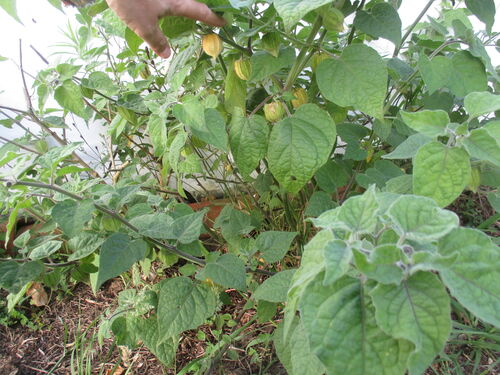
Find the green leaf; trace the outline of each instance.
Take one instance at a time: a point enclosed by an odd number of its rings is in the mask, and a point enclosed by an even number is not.
[[[73,237],[80,234],[86,223],[92,219],[92,215],[95,210],[94,202],[89,199],[77,202],[73,200],[68,199],[56,204],[52,209],[51,214],[53,218],[63,231],[68,237]]]
[[[156,213],[154,214],[149,214],[136,217],[131,220],[130,223],[137,228],[142,235],[153,238],[160,239],[171,239],[171,233],[170,229],[174,221],[173,218],[164,213]]]
[[[495,12],[496,12],[494,0],[465,0],[465,3],[468,9],[480,20],[485,24],[490,33],[495,21]]]
[[[287,293],[291,283],[294,274],[296,270],[295,269],[291,269],[282,271],[265,280],[255,291],[252,297],[257,300],[263,300],[277,303],[281,302],[285,302],[287,298]]]
[[[97,275],[97,279],[94,292],[98,290],[103,283],[112,278],[118,276],[129,269],[135,263],[141,260],[146,256],[147,248],[147,244],[142,240],[131,240],[130,237],[122,233],[115,233],[105,240],[101,248],[99,260],[99,267]]]
[[[152,144],[154,149],[154,156],[160,157],[166,152],[168,139],[168,135],[166,121],[162,116],[152,114],[149,118],[147,126],[147,133],[151,139]]]
[[[328,160],[316,173],[315,178],[320,188],[324,191],[328,193],[335,193],[337,189],[346,185],[349,181],[349,176],[345,170],[336,162],[332,160]]]
[[[382,156],[383,159],[389,159],[393,160],[404,159],[410,159],[414,157],[419,149],[426,144],[432,141],[432,139],[425,135],[418,133],[408,137],[400,144],[390,153]]]
[[[27,283],[34,280],[44,272],[44,265],[40,262],[36,261],[23,263],[19,263],[15,261],[0,261],[0,288],[5,289],[11,293],[18,293],[23,287]]]
[[[291,66],[295,59],[295,50],[290,47],[281,49],[278,56],[276,57],[265,51],[259,51],[253,54],[251,58],[252,70],[252,74],[249,80],[255,82],[268,78],[273,74],[279,72],[280,70]]]
[[[370,9],[370,12],[362,10],[358,11],[354,20],[354,26],[375,38],[381,37],[391,41],[396,45],[401,41],[401,30],[402,24],[398,14],[392,5],[385,3],[378,3]]]
[[[225,80],[224,81],[224,106],[227,112],[236,115],[239,113],[245,113],[246,104],[247,86],[246,81],[240,79],[237,75],[234,70],[234,65],[232,64],[228,67],[228,72]]]
[[[29,257],[33,260],[37,260],[45,258],[53,254],[58,251],[61,247],[63,242],[59,241],[47,241],[35,248],[30,252]]]
[[[331,2],[331,0],[274,0],[274,6],[283,20],[285,25],[285,29],[289,31],[293,26],[297,23],[308,13],[322,6]]]
[[[22,23],[17,14],[16,4],[16,0],[0,0],[0,7],[4,9],[7,13],[17,21],[22,24]]]
[[[451,122],[448,115],[445,111],[439,110],[422,110],[424,111],[410,112],[401,111],[401,116],[404,122],[412,129],[429,137],[434,138],[445,135],[446,126]]]
[[[228,138],[226,130],[224,118],[222,116],[216,109],[210,108],[205,109],[202,103],[196,100],[192,100],[174,107],[174,115],[183,123],[188,126],[193,135],[205,142],[214,146],[223,151],[227,151]]]
[[[327,161],[336,138],[336,130],[334,122],[327,113],[314,104],[305,104],[298,108],[292,117],[286,118],[273,127],[270,138],[267,157],[270,170],[273,175],[284,188],[293,193],[297,193],[314,175],[319,168]]]
[[[352,249],[354,264],[357,269],[363,273],[368,278],[383,284],[394,284],[399,285],[404,277],[403,270],[395,264],[377,264],[369,260],[367,254],[355,248]]]
[[[464,106],[469,115],[471,119],[490,113],[500,110],[500,95],[496,95],[489,92],[474,92],[467,95],[464,100]]]
[[[311,196],[307,204],[306,210],[304,211],[304,215],[310,217],[318,217],[323,213],[329,210],[337,207],[337,205],[333,200],[330,194],[323,191],[317,191]]]
[[[377,52],[373,49],[364,45],[359,44],[346,47],[339,59],[328,59],[322,62],[319,66],[316,74],[317,82],[322,93],[327,99],[342,107],[347,107],[352,106],[356,109],[376,118],[383,120],[383,109],[386,92],[386,88],[388,77],[388,72],[386,64]],[[342,90],[338,89],[342,86]]]
[[[68,79],[61,85],[56,88],[54,93],[54,97],[61,107],[71,112],[84,119],[88,119],[85,109],[82,92],[79,86],[75,84],[72,80]]]
[[[430,94],[442,88],[449,88],[454,95],[459,97],[463,97],[472,92],[487,90],[487,77],[483,63],[477,58],[473,56],[467,51],[461,51],[454,54],[451,60],[443,56],[437,56],[430,60],[424,55],[421,55],[418,65],[420,71],[423,79],[427,86]]]
[[[409,355],[413,348],[412,344],[405,340],[399,340],[389,336],[378,327],[375,321],[375,312],[368,304],[360,280],[349,277],[344,277],[329,286],[325,287],[322,282],[323,274],[319,274],[307,287],[300,302],[300,309],[304,328],[309,337],[310,346],[312,350],[326,367],[328,373],[335,374],[366,375],[400,375],[404,373]]]
[[[451,211],[444,210],[437,206],[436,202],[430,198],[409,195],[405,195],[398,198],[390,207],[387,214],[394,225],[392,227],[398,235],[407,239],[419,242],[430,242],[439,239],[458,227],[459,223],[459,219],[457,215]]]
[[[153,316],[145,320],[141,319],[138,323],[137,333],[143,343],[155,356],[159,360],[166,366],[168,367],[172,365],[174,361],[179,339],[178,335],[173,335],[172,337],[162,338],[157,319]]]
[[[200,272],[196,278],[204,282],[207,278],[211,280],[215,283],[227,288],[233,288],[242,291],[246,290],[246,271],[244,262],[234,254],[224,254],[218,258],[215,262],[208,263]]]
[[[325,373],[325,368],[316,356],[312,353],[306,333],[302,324],[298,318],[294,316],[289,333],[285,339],[284,324],[279,324],[273,335],[273,340],[277,355],[289,375],[321,375]]]
[[[157,313],[159,337],[159,342],[165,342],[169,338],[189,329],[194,329],[204,323],[207,318],[214,314],[217,307],[218,299],[217,294],[206,286],[194,282],[190,279],[185,277],[179,277],[163,280],[159,285],[159,296]]]
[[[332,284],[346,274],[350,268],[350,266],[352,259],[352,252],[350,247],[344,240],[335,240],[330,242],[324,247],[325,270],[325,277],[323,282],[325,286]]]
[[[229,131],[229,140],[231,148],[231,152],[234,158],[236,165],[243,176],[249,176],[258,165],[261,160],[265,157],[267,150],[267,146],[269,135],[269,127],[263,117],[259,116],[246,117],[240,108],[234,112]]]
[[[174,220],[168,232],[167,232],[170,239],[175,239],[183,244],[188,244],[193,242],[197,240],[201,234],[203,227],[203,220],[206,210],[200,211],[195,213],[183,216]]]
[[[316,219],[311,220],[318,227],[343,230],[360,234],[373,232],[377,224],[377,218],[378,204],[375,195],[374,184],[363,195],[355,196],[350,198],[339,208],[326,212]]]
[[[324,270],[325,265],[324,254],[324,250],[328,243],[334,239],[332,231],[321,231],[314,236],[304,248],[300,267],[293,276],[291,285],[288,292],[288,298],[285,310],[284,328],[285,336],[287,336],[296,313],[299,301],[309,283],[315,278],[317,274]]]
[[[257,239],[255,245],[256,249],[262,253],[262,256],[266,262],[270,263],[274,263],[280,261],[286,254],[290,248],[293,239],[297,236],[298,232],[288,232],[272,231],[268,231],[260,234]]]
[[[160,22],[160,27],[164,34],[169,38],[177,38],[183,34],[188,33],[194,30],[196,26],[196,22],[193,20],[185,17],[173,16],[168,17],[164,17]]]
[[[500,285],[498,281],[500,277],[500,253],[498,248],[485,233],[469,228],[458,228],[439,241],[438,250],[441,255],[447,257],[453,255],[457,256],[456,261],[449,265],[441,265],[438,269],[443,281],[453,296],[466,308],[479,318],[500,328],[500,317],[498,313],[500,309]]]
[[[214,228],[220,228],[223,236],[226,240],[230,241],[237,238],[241,235],[245,235],[251,232],[255,228],[251,221],[251,217],[248,215],[228,205],[224,207],[220,214],[217,218],[214,224]]]
[[[485,127],[477,129],[471,131],[470,135],[463,140],[463,144],[471,156],[476,159],[488,161],[497,166],[500,166],[500,138],[496,135],[495,130],[486,126]],[[495,128],[500,129],[500,123],[497,123]]]
[[[127,27],[125,30],[125,39],[130,50],[136,55],[139,49],[139,48],[144,42],[141,37],[140,37],[133,31],[129,28]]]
[[[450,148],[438,142],[431,142],[419,149],[414,159],[413,180],[413,188],[415,194],[433,198],[442,207],[446,206],[454,201],[462,192],[469,182],[471,171],[469,156],[466,151],[460,148]]]
[[[96,233],[90,232],[83,232],[78,235],[72,238],[68,242],[68,247],[74,252],[69,255],[68,261],[73,261],[82,259],[95,252],[103,243],[105,239],[101,237]]]
[[[435,274],[424,272],[418,272],[400,285],[385,285],[379,284],[371,293],[376,310],[376,320],[379,326],[388,334],[395,338],[411,341],[415,346],[415,350],[410,356],[408,365],[410,374],[422,374],[431,363],[436,355],[443,349],[451,330],[451,318],[450,299],[444,286]]]

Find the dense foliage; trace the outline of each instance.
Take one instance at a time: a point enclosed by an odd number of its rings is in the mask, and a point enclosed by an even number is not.
[[[475,228],[448,209],[464,192],[473,191],[496,210],[500,210],[500,136],[498,76],[485,47],[497,44],[497,33],[492,32],[495,12],[494,0],[442,1],[438,18],[421,16],[405,31],[398,15],[399,1],[301,0],[250,1],[206,0],[207,4],[227,18],[228,26],[214,31],[193,21],[173,17],[162,20],[162,28],[176,51],[169,63],[157,58],[101,1],[79,12],[79,28],[69,32],[71,53],[67,61],[39,72],[34,83],[36,94],[25,111],[2,107],[9,116],[0,123],[7,128],[28,120],[40,125],[40,131],[2,146],[0,166],[11,166],[2,176],[0,207],[8,215],[7,241],[21,215],[33,217],[37,225],[17,238],[14,252],[6,253],[0,264],[0,286],[9,292],[9,309],[13,309],[34,280],[54,290],[73,282],[88,282],[95,292],[107,281],[130,271],[137,287],[121,293],[118,307],[101,326],[102,337],[114,334],[118,344],[133,347],[142,342],[167,366],[172,364],[181,333],[201,326],[219,311],[228,289],[238,290],[261,320],[279,323],[272,337],[277,354],[289,374],[422,374],[447,342],[452,325],[451,298],[486,323],[499,327],[500,295],[497,213]],[[99,164],[90,166],[77,155],[81,143],[68,143],[59,129],[68,127],[72,116],[107,126],[110,148]],[[228,199],[214,222],[207,218],[207,210],[193,210],[187,199],[213,196],[207,181]],[[154,285],[142,285],[140,275],[149,273],[154,260],[175,274]],[[370,44],[377,37],[393,43],[393,56],[382,56]],[[473,15],[482,22],[485,30],[475,31],[470,23]],[[192,371],[205,371],[211,361],[193,363]],[[208,236],[220,246],[208,249],[201,239]],[[45,137],[53,136],[60,146],[49,147]]]

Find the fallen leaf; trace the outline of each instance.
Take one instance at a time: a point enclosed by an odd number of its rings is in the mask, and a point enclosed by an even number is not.
[[[49,300],[47,293],[46,293],[42,284],[35,282],[34,282],[27,291],[26,294],[27,296],[31,296],[32,302],[32,304],[38,307],[45,306],[48,304]]]

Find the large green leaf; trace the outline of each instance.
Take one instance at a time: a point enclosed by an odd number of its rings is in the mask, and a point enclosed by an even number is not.
[[[327,161],[336,138],[336,130],[334,122],[327,113],[314,104],[307,104],[299,107],[292,117],[286,118],[273,127],[269,141],[268,160],[270,170],[274,176],[284,188],[293,193],[297,193],[314,175],[317,170]]]
[[[354,26],[366,33],[376,38],[381,37],[391,41],[396,45],[401,41],[401,30],[402,24],[398,14],[392,5],[385,3],[379,3],[371,8],[369,12],[362,10],[358,11],[354,20]]]
[[[82,93],[80,87],[76,84],[70,79],[68,79],[55,89],[54,97],[61,107],[71,112],[84,119],[88,117],[85,111],[85,107]]]
[[[432,138],[419,133],[410,136],[406,139],[400,144],[390,153],[382,156],[382,158],[387,159],[409,159],[414,157],[419,149],[424,145],[432,141]]]
[[[237,166],[243,176],[248,176],[258,165],[261,159],[263,159],[267,151],[267,144],[269,136],[269,127],[265,119],[260,116],[253,116],[247,119],[242,110],[239,109],[234,112],[229,131],[229,138],[232,155],[233,155]]]
[[[251,81],[259,81],[268,78],[273,74],[278,72],[282,69],[291,66],[295,59],[295,50],[292,48],[284,48],[279,51],[279,55],[276,57],[265,51],[259,51],[252,55],[251,59],[252,69],[252,74],[250,78]]]
[[[473,56],[468,51],[461,51],[454,54],[451,59],[443,56],[438,56],[430,60],[424,55],[421,55],[418,66],[424,80],[431,94],[437,90],[444,88],[449,88],[454,95],[460,97],[464,97],[471,92],[487,90],[487,78],[484,65],[479,59]]]
[[[224,151],[227,151],[228,138],[226,130],[224,118],[222,116],[216,109],[210,108],[205,108],[203,104],[196,100],[191,100],[183,104],[174,107],[174,115],[183,123],[188,126],[193,135],[194,135],[205,142],[214,146]]]
[[[262,233],[258,236],[255,244],[255,248],[262,253],[264,260],[270,263],[278,262],[284,257],[289,250],[293,239],[297,236],[297,232],[289,232],[271,231],[267,231]]]
[[[214,228],[220,228],[222,234],[225,239],[229,241],[239,238],[239,236],[248,234],[255,228],[249,215],[228,205],[224,207],[220,214],[217,218],[214,224]]]
[[[324,270],[325,266],[324,250],[328,243],[334,239],[332,231],[321,231],[313,237],[305,247],[302,255],[300,268],[294,274],[288,293],[288,298],[285,313],[284,326],[285,336],[288,336],[289,331],[297,310],[299,300],[308,284],[315,278],[317,274]]]
[[[82,259],[86,257],[96,251],[103,243],[105,239],[99,236],[99,234],[92,232],[81,232],[80,234],[72,238],[68,242],[68,248],[74,252],[69,255],[68,261],[72,261]]]
[[[415,351],[411,354],[408,365],[410,374],[415,375],[422,374],[431,363],[434,358],[443,348],[451,331],[450,300],[445,288],[436,275],[426,272],[418,272],[398,285],[387,285],[379,284],[371,293],[376,310],[376,321],[382,329],[393,337],[410,341],[415,345]]]
[[[494,244],[488,236],[481,232],[470,228],[458,228],[439,241],[438,248],[440,254],[446,257],[453,255],[458,256],[452,264],[438,266],[441,277],[453,296],[465,307],[481,319],[500,328],[500,282],[500,252],[498,246]]]
[[[324,247],[325,269],[325,274],[324,285],[328,285],[331,284],[346,274],[349,270],[352,259],[352,252],[350,247],[344,240],[332,240]]]
[[[224,254],[218,258],[215,262],[208,263],[200,272],[196,278],[203,281],[209,279],[215,283],[227,288],[233,288],[242,291],[246,290],[246,276],[245,263],[234,254]]]
[[[496,95],[489,92],[474,92],[467,95],[464,100],[464,106],[470,117],[470,118],[474,118],[480,116],[493,112],[500,110],[500,95]]]
[[[495,14],[496,12],[494,0],[465,0],[465,3],[468,9],[483,22],[484,22],[488,30],[491,32],[491,30],[495,21]]]
[[[52,241],[47,241],[40,245],[35,248],[30,252],[29,257],[34,260],[37,260],[45,258],[53,254],[58,251],[61,247],[63,243],[61,241],[51,240]]]
[[[19,22],[22,23],[19,18],[17,14],[16,4],[16,0],[0,0],[0,7],[4,9],[8,14]]]
[[[275,0],[274,5],[279,14],[282,18],[284,22],[286,30],[289,30],[297,23],[308,13],[322,6],[331,2],[331,0]]]
[[[145,258],[147,250],[147,244],[142,240],[132,240],[128,235],[121,233],[115,233],[108,238],[102,245],[99,260],[99,267],[97,275],[97,279],[94,292],[106,281],[121,274],[129,269],[135,263]]]
[[[410,112],[401,111],[401,116],[404,122],[412,129],[429,137],[433,138],[444,135],[446,127],[450,122],[449,116],[445,111],[439,110],[422,110],[424,111]]]
[[[377,212],[379,207],[375,195],[375,188],[373,184],[364,194],[349,198],[341,207],[328,211],[321,215],[316,219],[312,219],[312,222],[319,227],[331,229],[339,229],[360,234],[373,232],[377,224]]]
[[[182,216],[174,220],[173,218],[164,213],[149,214],[136,217],[131,220],[131,224],[137,228],[142,235],[158,239],[165,239],[176,240],[184,244],[189,244],[197,240],[201,233],[203,226],[203,218],[206,211],[202,210],[194,213]]]
[[[299,319],[295,317],[292,322],[289,333],[285,339],[284,332],[284,324],[282,323],[278,326],[273,335],[273,340],[277,355],[289,375],[321,375],[325,373],[325,368],[316,356],[311,351],[307,336],[303,326]]]
[[[316,74],[319,87],[325,98],[342,107],[347,107],[352,106],[356,109],[381,120],[383,119],[383,111],[388,75],[386,64],[377,52],[373,49],[367,46],[361,44],[357,44],[346,47],[339,59],[328,59],[322,62],[319,66]]]
[[[278,303],[279,302],[285,302],[287,297],[287,293],[291,283],[294,274],[296,270],[295,269],[291,269],[282,271],[274,275],[263,282],[255,291],[252,297],[257,300],[265,300],[265,301]]]
[[[497,135],[500,128],[500,122],[498,123],[493,123],[492,126],[486,126],[472,131],[468,137],[464,139],[464,146],[472,157],[481,160],[489,161],[495,165],[500,167],[500,139]]]
[[[404,374],[408,358],[414,346],[408,341],[394,338],[383,332],[377,325],[375,321],[375,313],[369,305],[360,280],[345,276],[327,287],[323,285],[323,274],[319,274],[313,281],[308,284],[300,302],[300,309],[304,327],[309,337],[310,346],[312,350],[326,367],[328,373],[335,374],[366,375],[400,375]]]
[[[153,214],[149,214],[135,217],[129,222],[138,229],[141,234],[148,237],[160,239],[172,239],[170,235],[171,233],[170,229],[174,221],[173,218],[164,213],[157,213]]]
[[[52,209],[51,214],[56,223],[60,226],[63,231],[69,238],[80,234],[85,225],[92,217],[92,215],[95,210],[94,202],[91,200],[84,200],[79,202],[70,199],[57,203]]]
[[[157,319],[153,316],[145,320],[141,319],[138,321],[137,328],[137,334],[147,348],[166,366],[171,366],[174,360],[179,340],[179,336],[175,335],[164,339],[161,335],[161,333]]]
[[[159,336],[159,342],[164,342],[170,338],[186,330],[193,329],[204,323],[206,319],[214,313],[217,307],[217,294],[206,286],[194,282],[190,279],[186,277],[179,277],[163,280],[159,285],[159,296],[157,313]]]
[[[457,215],[451,211],[444,210],[437,206],[436,202],[430,198],[409,195],[405,195],[398,198],[390,207],[387,213],[393,224],[393,229],[398,235],[407,239],[419,242],[428,242],[436,240],[444,236],[459,226],[459,219]]]
[[[43,263],[36,261],[23,263],[19,263],[15,261],[0,261],[0,288],[5,289],[11,293],[18,293],[23,287],[27,283],[37,278],[44,271],[44,267]]]
[[[462,192],[469,182],[471,171],[469,156],[465,150],[456,147],[450,148],[438,142],[431,142],[419,149],[414,159],[413,180],[413,185],[414,193],[420,195],[429,197],[435,199],[439,206],[443,207],[453,202]]]

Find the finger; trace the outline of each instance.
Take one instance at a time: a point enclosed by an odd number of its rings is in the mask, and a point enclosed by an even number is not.
[[[157,55],[161,57],[166,59],[170,57],[171,53],[170,46],[167,39],[156,23],[150,23],[144,26],[141,25],[133,28],[136,33],[154,50]]]
[[[193,0],[186,0],[179,4],[179,5],[174,11],[176,16],[181,16],[189,18],[200,21],[212,26],[220,27],[224,26],[226,22],[223,18],[218,16],[206,5]]]

